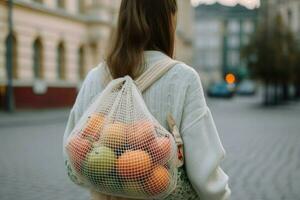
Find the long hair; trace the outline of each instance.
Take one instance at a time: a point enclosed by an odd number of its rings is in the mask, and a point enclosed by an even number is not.
[[[136,78],[144,69],[144,56],[143,52],[146,50],[157,50],[162,52],[172,58],[174,53],[175,33],[176,26],[173,19],[177,12],[177,5],[176,0],[122,0],[120,7],[117,27],[111,43],[111,48],[106,59],[109,70],[113,78],[118,78],[127,75],[131,76],[132,78]]]

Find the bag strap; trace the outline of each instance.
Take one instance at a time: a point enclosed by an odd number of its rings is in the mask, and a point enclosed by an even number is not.
[[[138,88],[141,92],[142,93],[167,72],[175,65],[181,63],[168,57],[166,58],[158,61],[151,66],[136,79],[135,78],[135,83]],[[105,65],[105,71],[104,77],[102,83],[103,85],[107,85],[113,79],[110,73],[106,64]]]
[[[155,82],[160,78],[174,66],[179,63],[179,62],[170,58],[166,58],[166,59],[161,60],[156,63],[152,66],[148,68],[145,72],[136,79],[135,82],[140,91],[143,92],[148,88]]]
[[[165,58],[167,59],[161,60],[159,61],[149,68],[140,76],[135,80],[135,82],[140,91],[143,92],[144,91],[156,81],[160,78],[174,66],[179,63],[179,62],[170,58]],[[174,119],[172,115],[169,113],[167,117],[167,121],[169,126],[170,131],[172,134],[175,140],[177,147],[177,157],[176,166],[179,167],[183,166],[184,162],[184,158],[183,141],[178,128]]]
[[[173,117],[170,113],[169,113],[167,117],[167,122],[169,126],[170,131],[172,134],[174,138],[175,142],[177,146],[177,157],[176,166],[179,167],[183,166],[184,164],[184,145],[183,140],[180,134],[179,130]]]

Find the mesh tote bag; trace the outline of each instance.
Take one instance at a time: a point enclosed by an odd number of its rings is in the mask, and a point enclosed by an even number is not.
[[[76,183],[101,193],[109,195],[135,199],[163,199],[170,195],[175,189],[177,185],[178,171],[178,166],[183,164],[178,159],[178,150],[177,146],[178,140],[171,133],[161,126],[157,120],[152,116],[140,94],[178,62],[169,58],[160,61],[152,67],[151,67],[135,81],[128,76],[110,81],[104,90],[95,99],[80,119],[65,142],[64,147],[67,153],[69,166],[73,173],[71,179]]]

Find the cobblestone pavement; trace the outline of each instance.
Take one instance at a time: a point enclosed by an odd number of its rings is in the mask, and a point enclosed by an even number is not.
[[[232,200],[300,200],[300,105],[290,105],[277,108],[263,108],[257,105],[257,100],[251,100],[240,98],[230,102],[218,102],[214,101],[211,105],[212,110],[221,137],[225,148],[228,153],[223,165],[224,170],[229,174],[232,191]]]
[[[237,98],[229,101],[208,100],[213,114],[223,143],[228,155],[223,163],[224,170],[229,174],[233,200],[300,200],[300,105],[289,105],[268,109],[258,106],[257,99]],[[67,110],[56,110],[54,111],[23,112],[10,115],[0,113],[0,200],[84,200],[88,199],[88,193],[70,182],[65,174],[63,160],[61,155],[62,137],[67,116]]]

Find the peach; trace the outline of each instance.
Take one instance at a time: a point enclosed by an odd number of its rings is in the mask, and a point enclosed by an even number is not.
[[[165,164],[170,159],[171,153],[171,138],[169,137],[157,137],[149,146],[147,149],[147,150],[151,156],[153,163],[160,164]]]
[[[131,148],[136,149],[143,149],[151,143],[152,142],[150,141],[155,139],[155,131],[153,123],[150,121],[144,120],[143,120],[136,122],[136,123],[129,127],[128,138],[128,143]]]
[[[135,180],[143,178],[148,175],[152,167],[152,165],[151,158],[147,152],[140,150],[136,150],[134,151],[127,151],[120,156],[117,161],[117,170],[119,174],[122,178],[130,179],[134,179]]]
[[[118,148],[122,148],[125,145],[126,141],[126,137],[127,129],[126,125],[118,122],[110,124],[109,124],[103,128],[102,135],[100,142],[104,144],[105,146],[116,149]]]
[[[81,134],[84,137],[86,137],[94,141],[98,140],[100,136],[100,132],[103,126],[103,123],[105,119],[104,115],[99,113],[93,113],[89,118],[87,122],[87,124]]]
[[[73,165],[77,172],[81,172],[82,166],[83,163],[87,154],[91,151],[92,147],[92,145],[88,139],[82,138],[78,135],[73,135],[68,142],[67,147],[66,145],[66,150],[70,158],[71,164]]]
[[[149,195],[158,195],[167,190],[170,184],[170,179],[171,179],[170,175],[168,171],[165,167],[158,165],[160,166],[155,167],[151,174],[149,178],[145,183],[145,189]]]

